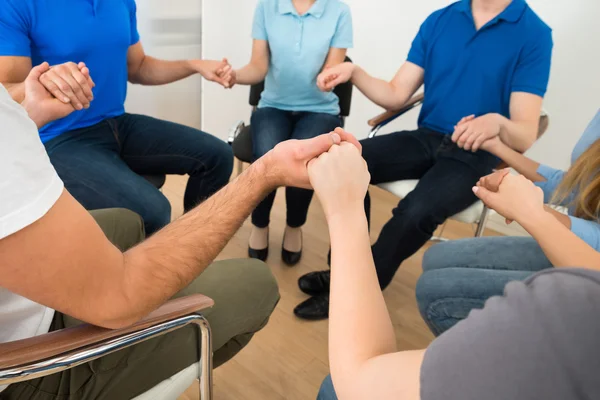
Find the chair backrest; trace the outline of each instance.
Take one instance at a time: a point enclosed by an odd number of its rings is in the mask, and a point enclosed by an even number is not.
[[[336,87],[333,92],[338,96],[339,100],[340,110],[340,114],[343,118],[349,116],[351,107],[352,95],[353,89],[353,85],[350,81]],[[261,96],[261,95],[264,90],[264,81],[254,85],[252,85],[250,89],[249,104],[253,107],[258,106]],[[352,62],[352,60],[348,57],[346,57],[345,62]]]

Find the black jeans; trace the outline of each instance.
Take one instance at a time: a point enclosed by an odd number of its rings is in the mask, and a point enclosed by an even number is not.
[[[372,247],[373,256],[382,290],[388,286],[402,262],[419,250],[432,236],[437,227],[450,217],[472,205],[477,199],[471,189],[481,177],[491,173],[500,160],[486,151],[471,152],[460,149],[451,140],[451,136],[422,128],[415,131],[398,132],[362,141],[364,157],[368,165],[373,185],[401,180],[420,179],[416,189],[399,202],[398,206],[393,210],[393,216],[384,226],[377,241]],[[370,213],[370,198],[368,194],[365,200],[365,207],[368,217]]]
[[[220,139],[190,127],[141,115],[125,114],[118,117],[105,120],[95,125],[65,133],[44,144],[51,161],[70,193],[88,210],[111,208],[124,208],[134,211],[143,218],[147,234],[152,234],[171,221],[171,209],[169,201],[149,182],[139,174],[189,174],[190,178],[187,184],[184,199],[184,210],[188,211],[224,186],[228,181],[232,172],[233,156],[230,146]]]
[[[308,112],[296,112],[286,111],[274,108],[265,107],[257,110],[252,115],[251,124],[253,147],[253,155],[255,160],[261,157],[281,142],[291,139],[309,139],[324,133],[328,133],[341,125],[340,117],[331,114]],[[299,188],[286,187],[287,225],[294,228],[300,227],[305,224],[310,203],[313,195],[313,191]],[[270,220],[270,215],[276,192],[272,192],[257,206],[252,215],[252,222],[256,227],[265,228],[269,226]]]

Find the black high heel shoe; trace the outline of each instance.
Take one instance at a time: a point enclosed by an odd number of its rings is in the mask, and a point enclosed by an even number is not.
[[[302,248],[300,251],[296,252],[292,252],[285,249],[282,243],[282,252],[281,254],[283,262],[287,265],[291,267],[292,267],[298,264],[301,259],[302,255]],[[303,244],[303,236],[301,236],[302,240],[302,246]],[[285,241],[285,235],[284,237],[284,243]]]
[[[269,247],[267,244],[267,247],[263,249],[254,249],[249,246],[248,247],[248,255],[250,258],[257,259],[264,262],[267,260],[269,252]],[[267,242],[268,243],[269,238],[269,234],[268,233]]]

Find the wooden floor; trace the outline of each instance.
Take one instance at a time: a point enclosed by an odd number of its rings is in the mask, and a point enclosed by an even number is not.
[[[307,322],[295,318],[292,311],[297,304],[307,298],[297,287],[297,278],[308,272],[327,268],[326,257],[329,244],[327,226],[320,206],[316,200],[312,202],[308,222],[304,228],[304,252],[302,262],[292,269],[282,263],[279,252],[285,220],[284,193],[280,192],[273,208],[270,241],[271,253],[268,263],[280,286],[281,300],[265,329],[255,336],[251,343],[232,360],[215,371],[215,400],[315,400],[322,379],[328,374],[327,331],[327,322]],[[404,350],[425,348],[433,338],[419,315],[416,304],[414,288],[421,271],[422,254],[433,244],[429,243],[416,254],[404,263],[390,286],[384,293],[396,332],[398,348]],[[399,200],[394,196],[377,188],[372,188],[372,240],[376,238],[382,226],[391,216],[391,210]],[[218,259],[246,258],[250,223],[248,220],[220,255]],[[182,199],[186,179],[178,176],[169,176],[164,192],[173,205],[173,217],[182,215]],[[453,239],[473,236],[474,226],[451,221],[445,229],[444,236]],[[199,400],[197,383],[178,400]],[[497,235],[493,232],[485,233],[489,235]]]

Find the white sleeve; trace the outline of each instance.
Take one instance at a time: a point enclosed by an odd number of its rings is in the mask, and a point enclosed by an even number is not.
[[[38,220],[46,214],[57,201],[63,190],[63,184],[50,162],[44,147],[40,140],[36,125],[29,118],[26,112],[18,103],[14,102],[4,87],[0,84],[0,239],[13,234]]]

